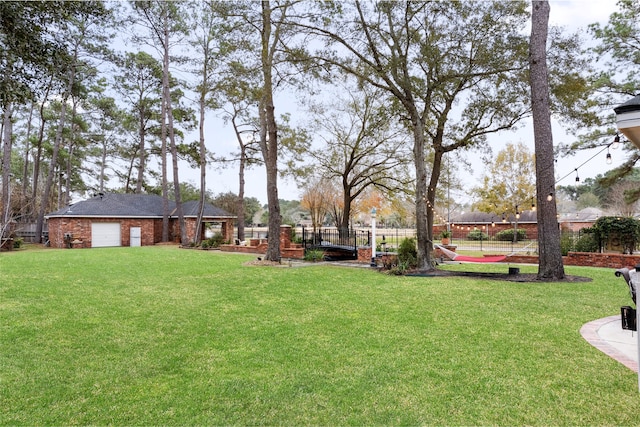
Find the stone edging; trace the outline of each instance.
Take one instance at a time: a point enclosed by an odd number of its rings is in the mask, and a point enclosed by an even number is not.
[[[638,362],[628,357],[605,341],[599,336],[598,331],[603,325],[620,319],[619,315],[612,316],[590,322],[584,325],[579,331],[585,340],[602,352],[621,363],[634,372],[638,372]]]

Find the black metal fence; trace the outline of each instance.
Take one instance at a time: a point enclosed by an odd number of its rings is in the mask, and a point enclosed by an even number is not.
[[[355,229],[342,230],[332,227],[318,229],[314,232],[313,228],[301,227],[301,242],[307,247],[336,246],[339,247],[348,247],[356,249],[360,246],[370,246],[371,242],[371,230]],[[295,236],[298,236],[297,231]]]
[[[456,250],[477,251],[485,253],[534,255],[538,253],[538,239],[519,238],[515,241],[511,240],[501,240],[497,234],[490,232],[478,233],[464,236],[451,238],[449,244],[456,246]],[[348,235],[340,234],[336,227],[324,227],[316,231],[315,235],[310,227],[294,227],[293,232],[293,240],[298,243],[309,242],[314,243],[323,242],[327,244],[355,246],[370,246],[371,227],[350,229]],[[417,230],[409,228],[376,228],[376,248],[378,252],[395,252],[404,238],[415,238]],[[561,245],[564,252],[577,250],[582,251],[576,244],[586,234],[582,231],[563,230],[561,234]],[[267,228],[246,228],[245,233],[246,238],[266,238]],[[434,244],[442,244],[440,237],[434,237]],[[637,252],[640,248],[636,248]]]
[[[522,239],[515,241],[504,241],[492,239],[485,239],[481,238],[477,240],[463,239],[451,239],[449,245],[456,246],[456,250],[478,251],[483,252],[505,254],[514,254],[519,253],[524,255],[535,254],[538,252],[538,241],[530,239]],[[441,242],[435,240],[434,244],[440,244]]]

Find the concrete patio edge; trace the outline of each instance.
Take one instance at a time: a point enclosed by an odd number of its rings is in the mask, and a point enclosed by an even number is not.
[[[605,335],[604,336],[598,332],[603,326],[613,322],[620,322],[620,315],[614,315],[587,323],[579,330],[584,339],[593,346],[607,355],[621,363],[634,372],[638,372],[638,361],[630,357],[611,344],[611,340]]]

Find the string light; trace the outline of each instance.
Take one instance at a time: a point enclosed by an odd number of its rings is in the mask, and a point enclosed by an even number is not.
[[[611,144],[611,148],[616,149],[618,148],[620,141],[620,137],[618,133],[616,133],[616,137],[615,135],[613,142]]]
[[[574,172],[576,173],[576,182],[579,182],[579,177],[577,176],[579,167],[580,168],[592,160],[606,150],[609,151],[609,147],[615,149],[619,146],[620,142],[625,142],[621,141],[620,137],[617,133],[613,141],[609,143],[602,147],[602,149],[597,152],[592,156],[577,167],[571,172],[559,179],[555,182],[556,184],[561,181],[568,177],[568,176]],[[608,164],[610,156],[607,154],[606,158]]]
[[[592,160],[606,149],[607,153],[605,158],[608,165],[612,164],[612,156],[610,152],[610,148],[617,149],[621,141],[619,134],[617,132],[613,140],[613,141],[608,144],[595,154],[577,167],[573,171],[561,178],[555,181],[554,185],[568,177],[569,174],[575,172],[575,182],[579,184],[580,180],[578,169]],[[451,227],[464,228],[459,225],[449,224],[447,220],[437,213],[427,198],[423,195],[423,199],[426,203],[429,209],[431,209],[436,217],[442,222]],[[535,202],[535,196],[531,198],[531,211],[536,213],[537,209]],[[553,201],[554,197],[554,192],[550,191],[545,199],[549,202]],[[515,215],[516,219],[520,219],[520,212],[517,205],[515,205],[516,209]],[[507,223],[506,213],[503,211],[502,218],[502,222]],[[491,224],[495,227],[495,221],[492,220]],[[431,187],[427,190],[431,191]],[[467,227],[468,231],[471,228]]]

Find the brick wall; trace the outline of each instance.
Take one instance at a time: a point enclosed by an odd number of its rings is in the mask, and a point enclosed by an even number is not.
[[[304,248],[299,245],[293,244],[291,243],[292,227],[288,225],[282,225],[280,229],[279,238],[281,255],[283,258],[302,259],[304,258]],[[224,245],[219,246],[222,251],[247,253],[264,254],[267,252],[268,243],[268,239],[250,239],[247,245],[236,245],[232,244]]]
[[[370,246],[366,246],[364,247],[358,247],[357,250],[357,261],[363,263],[371,263],[372,251]]]
[[[130,228],[135,227],[141,227],[141,246],[153,245],[162,241],[162,219],[120,218],[91,218],[69,217],[56,217],[48,219],[49,237],[51,247],[58,248],[65,248],[64,234],[68,233],[72,234],[74,240],[78,240],[83,243],[74,244],[73,248],[92,248],[92,223],[100,222],[107,223],[120,223],[121,246],[130,246]],[[180,229],[178,219],[171,219],[169,226],[169,241],[180,241]],[[197,223],[195,218],[185,218],[188,239],[193,242]],[[231,241],[234,229],[232,221],[223,222],[222,230],[225,241]],[[202,232],[204,236],[204,226]]]
[[[91,233],[91,222],[87,219],[67,217],[62,218],[53,218],[48,221],[49,237],[50,246],[54,248],[66,248],[66,243],[63,236],[67,233],[71,233],[74,239],[82,240],[83,244],[78,244],[74,247],[90,247]]]
[[[291,247],[291,243],[292,229],[290,225],[282,225],[280,228],[280,234],[279,238],[280,242],[280,250]]]
[[[92,247],[92,223],[120,223],[121,246],[130,246],[130,229],[133,227],[141,227],[141,246],[153,245],[161,241],[162,233],[162,221],[153,219],[133,219],[111,218],[91,218],[57,217],[48,220],[50,245],[54,248],[66,248],[66,243],[63,238],[66,233],[70,233],[73,240],[77,240],[82,242],[73,245],[74,248],[88,248]]]
[[[640,255],[629,255],[617,253],[601,253],[579,252],[569,252],[568,255],[563,257],[563,262],[565,266],[585,266],[609,268],[635,267],[635,265],[640,264]],[[506,258],[505,263],[515,263],[538,264],[538,256],[513,255]]]
[[[234,226],[233,221],[222,221],[221,228],[221,232],[224,242],[232,242],[234,231]],[[187,231],[187,238],[188,242],[192,242],[196,240],[195,238],[197,222],[197,218],[190,217],[185,219],[185,223]],[[173,219],[173,235],[176,242],[180,242],[180,228],[178,219]],[[205,225],[202,226],[200,240],[205,240]]]
[[[630,267],[634,267],[640,263],[640,255],[631,255],[616,253],[597,253],[575,252],[569,252],[567,256],[563,258],[565,262],[565,265],[573,265],[588,266],[612,268]]]

